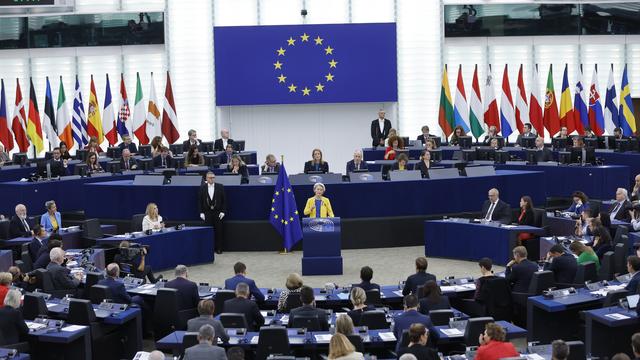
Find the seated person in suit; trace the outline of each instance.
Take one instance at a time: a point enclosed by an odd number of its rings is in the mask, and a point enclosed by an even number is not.
[[[480,277],[476,278],[475,283],[476,287],[473,298],[473,302],[480,304],[484,304],[487,299],[487,292],[482,290],[485,283],[493,279],[497,278],[494,274],[492,270],[492,259],[485,257],[480,259],[478,263],[480,271]],[[470,313],[474,312],[473,309],[478,309],[471,302],[467,304],[470,308],[464,310]]]
[[[219,337],[224,343],[228,343],[229,337],[221,322],[218,320],[214,319],[215,307],[214,300],[208,299],[199,301],[197,309],[200,316],[188,320],[187,325],[187,331],[192,332],[198,331],[205,324],[211,325],[215,330],[216,336],[215,343],[217,343]]]
[[[227,166],[227,172],[240,175],[241,177],[241,183],[247,184],[249,181],[249,176],[247,167],[238,154],[232,156],[231,161]]]
[[[482,145],[485,146],[489,146],[492,139],[498,136],[497,126],[491,125],[488,129],[487,133],[484,138],[482,142]]]
[[[365,292],[371,290],[376,290],[381,291],[380,285],[371,282],[373,276],[373,272],[372,268],[368,266],[363,266],[360,271],[360,275],[361,283],[352,285],[354,287],[358,287],[362,288]]]
[[[560,131],[555,138],[562,139],[567,139],[568,137],[568,128],[564,126],[562,126],[560,130]]]
[[[628,210],[631,218],[631,226],[634,232],[635,231],[640,231],[640,204],[634,204],[632,208],[633,209]]]
[[[30,237],[34,235],[32,231],[34,224],[32,220],[28,218],[27,214],[27,210],[26,206],[22,204],[18,204],[15,208],[15,215],[11,217],[9,231],[11,238],[22,237]]]
[[[153,164],[155,168],[173,168],[174,166],[174,161],[167,147],[162,146],[160,150],[160,154],[153,159]]]
[[[408,157],[405,153],[401,153],[397,156],[396,161],[393,165],[392,170],[395,171],[403,171],[408,170]]]
[[[68,150],[68,147],[66,143],[67,142],[61,141],[59,145],[60,150],[61,154],[61,158],[64,160],[68,160],[72,158]]]
[[[110,294],[110,298],[113,302],[123,304],[130,304],[134,303],[139,305],[144,308],[144,300],[139,296],[130,296],[126,290],[123,282],[119,281],[120,275],[120,269],[117,263],[109,263],[106,268],[106,277],[98,281],[97,285],[106,286],[109,290]]]
[[[527,249],[523,246],[518,246],[513,249],[513,259],[507,264],[505,272],[505,278],[509,284],[513,292],[525,293],[528,292],[529,286],[534,273],[538,271],[538,265],[528,259],[528,254]]]
[[[223,309],[225,313],[234,313],[243,314],[246,320],[247,325],[252,331],[256,331],[260,329],[260,327],[264,325],[265,321],[256,303],[249,299],[250,295],[249,287],[246,283],[240,282],[236,287],[235,291],[236,297],[225,301]]]
[[[220,162],[224,164],[230,164],[235,151],[232,144],[227,144],[223,154],[220,157]]]
[[[316,148],[312,152],[312,160],[305,162],[304,167],[304,173],[306,174],[312,172],[316,172],[329,173],[329,166],[327,162],[323,160],[323,155],[321,150]]]
[[[199,149],[201,145],[202,141],[197,138],[197,134],[196,130],[192,129],[191,128],[188,132],[188,139],[183,142],[183,152],[187,152],[194,147],[198,148]]]
[[[623,132],[621,128],[619,127],[615,127],[613,133],[615,139],[626,139],[627,137],[623,135]]]
[[[554,274],[555,283],[564,283],[568,284],[574,281],[577,270],[577,263],[575,258],[573,255],[565,253],[564,246],[557,244],[552,246],[548,252],[544,269],[552,271]]]
[[[42,215],[40,219],[40,224],[48,233],[57,232],[60,227],[62,227],[61,216],[60,212],[57,211],[57,207],[55,201],[52,200],[45,202],[45,205],[47,212]]]
[[[588,227],[589,229],[588,233],[592,235],[593,241],[587,244],[592,247],[598,257],[598,258],[602,258],[605,253],[609,251],[613,251],[613,242],[610,231],[603,225],[601,219],[597,218],[590,218]]]
[[[522,196],[520,200],[520,213],[517,219],[518,225],[535,226],[535,213],[534,213],[532,200],[530,196]],[[518,236],[518,241],[520,242],[534,238],[534,235],[530,233],[519,233]]]
[[[583,264],[589,262],[594,262],[596,266],[596,271],[598,271],[600,267],[600,263],[598,257],[592,248],[583,244],[582,242],[578,241],[574,241],[570,244],[569,248],[574,255],[577,256],[577,265]]]
[[[329,331],[329,325],[326,311],[322,309],[317,309],[315,306],[314,290],[310,287],[306,286],[302,286],[300,293],[300,298],[303,306],[290,310],[288,326],[292,327],[297,316],[302,316],[306,317],[311,316],[317,316],[320,327],[320,331]]]
[[[436,281],[436,277],[432,274],[426,272],[428,265],[428,261],[426,257],[422,256],[415,259],[416,273],[411,275],[406,279],[402,293],[404,297],[410,294],[417,294],[418,286],[424,285],[428,280],[432,280]]]
[[[636,202],[640,199],[640,174],[639,174],[635,176],[634,181],[634,185],[632,189],[631,190],[631,196],[630,200]]]
[[[221,138],[215,140],[214,145],[214,150],[217,151],[224,151],[230,143],[232,145],[234,144],[234,140],[229,138],[229,130],[227,129],[222,129],[220,133],[221,137]]]
[[[431,152],[427,149],[426,149],[422,151],[420,158],[421,161],[417,163],[414,167],[415,170],[420,170],[421,172],[421,176],[424,178],[428,178],[430,174],[428,174],[431,164]]]
[[[629,282],[625,288],[628,291],[630,296],[638,292],[638,287],[640,284],[640,257],[633,255],[627,257],[627,270],[630,275],[631,273],[631,278]]]
[[[584,128],[584,132],[583,137],[586,138],[597,138],[597,136],[589,126],[585,126]]]
[[[58,146],[52,150],[52,157],[49,161],[49,166],[51,174],[51,177],[65,176],[69,175],[68,164],[68,160],[62,158],[61,150]]]
[[[486,324],[484,333],[480,334],[479,341],[480,346],[477,350],[475,360],[494,360],[512,357],[517,357],[520,355],[512,343],[506,341],[506,332],[501,326],[495,323]]]
[[[443,296],[440,288],[434,280],[428,280],[422,288],[422,292],[419,304],[419,310],[421,314],[429,315],[429,311],[436,310],[450,309],[451,308],[448,296]]]
[[[462,136],[466,136],[466,134],[464,130],[461,126],[456,126],[453,131],[453,132],[449,141],[449,145],[454,146],[458,146],[459,144],[459,138]]]
[[[127,135],[123,135],[122,138],[122,142],[117,146],[124,152],[125,149],[129,150],[130,154],[136,154],[138,150],[136,144],[132,142],[132,140],[131,136]]]
[[[338,333],[331,337],[329,345],[329,350],[328,359],[333,360],[364,360],[364,355],[356,350],[354,346],[348,338],[344,334]]]
[[[98,157],[96,152],[90,152],[87,156],[86,162],[87,168],[87,173],[90,174],[96,173],[100,173],[104,172],[104,170],[98,161]]]
[[[165,288],[175,288],[178,292],[178,306],[179,310],[195,309],[199,302],[199,298],[198,287],[196,283],[188,279],[188,268],[184,265],[177,265],[174,272],[175,276],[174,280],[169,281],[165,284]]]
[[[35,283],[35,279],[31,279],[28,275],[22,273],[19,267],[15,266],[10,266],[8,271],[12,276],[12,287],[18,288],[22,289],[26,291],[32,291],[36,289],[32,283]]]
[[[397,150],[403,149],[404,147],[404,143],[402,138],[396,135],[389,135],[391,136],[388,139],[388,143],[390,144],[386,147],[384,157],[385,160],[395,160],[397,155]]]
[[[142,231],[153,230],[158,230],[163,229],[165,225],[162,218],[159,214],[158,208],[155,203],[149,203],[146,208],[145,216],[142,221]]]
[[[50,256],[50,262],[46,268],[50,274],[54,290],[76,290],[81,283],[83,276],[83,272],[77,272],[72,275],[70,274],[70,270],[62,265],[65,260],[65,251],[58,247],[51,249]]]
[[[633,207],[628,198],[628,194],[626,189],[622,188],[617,188],[615,196],[615,202],[611,206],[609,212],[610,216],[610,220],[613,222],[615,220],[623,222],[631,222],[631,217],[628,210]]]
[[[429,336],[426,327],[422,324],[417,323],[411,325],[408,332],[409,342],[408,346],[399,349],[398,354],[398,358],[405,354],[411,354],[415,356],[416,360],[438,360],[440,359],[435,349],[427,347],[428,337]]]
[[[280,164],[277,160],[274,154],[268,154],[266,157],[265,162],[262,166],[261,169],[262,173],[277,173],[279,172]]]
[[[535,141],[536,158],[537,162],[546,162],[551,161],[553,160],[553,156],[551,150],[545,147],[544,144],[544,139],[541,137],[537,137]]]
[[[322,217],[322,218],[335,216],[332,209],[329,199],[323,196],[325,190],[325,186],[321,183],[315,183],[313,188],[315,195],[307,200],[304,211],[303,210],[304,215],[312,218],[317,217]],[[318,207],[320,209],[318,212]]]
[[[20,312],[21,302],[21,293],[17,290],[8,290],[4,299],[4,306],[0,306],[0,329],[2,329],[2,337],[0,340],[0,345],[4,348],[16,348],[15,346],[8,346],[28,341],[29,330],[26,324],[21,311]],[[17,348],[21,351],[29,350],[27,349]]]
[[[98,144],[98,142],[97,137],[93,136],[91,136],[88,143],[84,149],[88,151],[89,153],[93,152],[97,154],[100,154],[104,152]]]
[[[295,273],[290,273],[287,277],[285,285],[285,289],[282,290],[278,301],[277,309],[279,312],[283,312],[287,311],[287,299],[290,293],[299,293],[303,285],[303,279],[299,274]]]
[[[498,140],[498,138],[491,138],[489,145],[489,147],[495,150],[499,150],[500,148]],[[494,156],[495,158],[495,155]]]
[[[426,146],[426,142],[431,138],[434,136],[430,135],[430,131],[429,126],[425,125],[421,127],[421,132],[422,134],[417,137],[417,140],[420,141],[423,146]]]
[[[408,330],[412,324],[422,324],[429,330],[429,334],[433,335],[431,339],[432,340],[430,345],[435,346],[439,338],[438,331],[433,325],[429,316],[419,313],[418,310],[419,303],[417,295],[412,294],[404,297],[403,303],[404,305],[404,311],[394,317],[394,324],[393,333],[398,340],[396,346],[396,353],[399,349],[402,336],[404,330]]]
[[[46,268],[50,262],[50,251],[54,248],[62,248],[62,241],[57,239],[52,239],[50,238],[47,242],[45,246],[42,246],[38,254],[37,259],[33,264],[33,269],[46,269]]]
[[[136,170],[137,168],[137,164],[136,160],[132,157],[130,150],[126,148],[122,150],[122,157],[120,161],[120,164],[121,170],[125,171],[130,170]]]
[[[573,202],[571,206],[564,211],[566,212],[574,214],[579,217],[583,210],[590,209],[587,195],[581,191],[575,191],[572,195]]]
[[[218,360],[227,360],[226,353],[224,349],[213,342],[216,337],[216,331],[211,325],[205,324],[198,331],[198,337],[199,344],[190,347],[185,349],[184,360],[199,360],[203,359]]]
[[[522,139],[525,138],[534,138],[538,136],[532,132],[532,125],[529,123],[525,123],[524,126],[523,133],[518,135],[516,142],[516,147],[521,147],[522,145]]]
[[[372,307],[367,306],[366,303],[367,298],[365,290],[359,287],[352,287],[349,297],[352,305],[353,309],[347,312],[347,314],[353,321],[358,327],[360,324],[361,317],[364,312],[372,310]]]
[[[162,137],[160,136],[157,136],[153,137],[150,143],[151,149],[151,154],[152,158],[154,158],[159,155],[160,155],[161,150],[164,146],[162,143]]]
[[[33,227],[33,239],[29,242],[28,247],[28,252],[33,263],[38,259],[38,255],[42,247],[46,247],[48,235],[46,231],[43,226],[38,224]]]
[[[346,165],[346,174],[348,174],[355,171],[363,170],[367,170],[368,168],[367,164],[363,161],[363,155],[362,150],[358,149],[357,148],[354,152],[353,156],[353,160],[348,161]]]
[[[590,227],[592,217],[591,216],[591,209],[587,209],[582,211],[580,218],[576,220],[576,223],[574,233],[575,236],[580,237],[592,235],[591,232],[591,225]],[[597,222],[600,222],[599,218]]]
[[[482,211],[482,219],[489,221],[494,221],[499,222],[503,224],[510,224],[512,219],[511,209],[507,203],[499,199],[499,191],[495,188],[491,188],[488,193],[488,200],[483,204]]]
[[[132,275],[137,278],[143,279],[148,278],[149,282],[155,283],[162,278],[162,275],[156,278],[153,273],[151,266],[146,264],[146,258],[147,250],[145,247],[141,247],[139,251],[131,251],[132,248],[130,242],[125,240],[120,242],[119,247],[119,252],[114,257],[114,262],[118,264],[122,268],[124,263],[128,268],[129,266]]]
[[[241,262],[236,262],[233,267],[235,275],[234,277],[225,280],[225,289],[231,290],[235,290],[239,283],[246,283],[249,287],[250,293],[256,301],[264,301],[264,296],[257,286],[256,287],[255,281],[247,277],[246,265]]]
[[[425,144],[425,149],[428,150],[433,150],[437,149],[437,145],[436,141],[432,140],[434,139],[432,138],[428,140],[427,140]]]

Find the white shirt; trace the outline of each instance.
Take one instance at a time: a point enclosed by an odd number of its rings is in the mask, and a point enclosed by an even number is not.
[[[634,230],[636,231],[640,231],[640,219],[632,219],[631,222],[631,224]]]
[[[623,202],[616,202],[616,206],[615,204],[614,209],[616,211],[612,211],[610,215],[610,220],[613,221],[614,221],[615,217],[616,216],[618,212],[622,210],[622,206]]]
[[[221,139],[223,144],[223,149],[226,149],[228,141],[228,139],[221,138],[223,139]]]
[[[149,230],[149,229],[153,230],[154,228],[158,228],[158,229],[162,227],[161,223],[163,222],[162,218],[159,214],[156,221],[152,220],[147,214],[143,219],[142,224],[142,230],[145,231]]]
[[[208,194],[211,200],[212,199],[214,198],[215,187],[215,183],[213,184],[208,184],[207,182],[208,190]]]
[[[378,118],[380,131],[382,133],[384,133],[384,125],[385,121],[384,121],[385,119],[384,118],[382,119]]]

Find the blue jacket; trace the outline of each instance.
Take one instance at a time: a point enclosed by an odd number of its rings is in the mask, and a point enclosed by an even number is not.
[[[397,315],[394,319],[394,334],[397,340],[396,351],[397,353],[401,342],[401,338],[404,330],[408,330],[412,324],[417,323],[423,324],[429,331],[429,343],[436,344],[439,337],[438,331],[432,323],[429,316],[420,313],[416,310],[409,310]]]
[[[575,202],[571,204],[571,206],[565,211],[568,212],[575,213],[576,215],[580,215],[583,211],[591,209],[590,208],[589,203],[584,203],[580,206],[577,206]]]
[[[625,288],[629,293],[629,295],[631,295],[636,294],[638,290],[638,286],[640,285],[640,271],[634,274]]]
[[[100,285],[108,287],[110,292],[110,298],[113,302],[121,304],[131,304],[131,298],[127,292],[126,292],[124,284],[110,277],[108,277],[98,281],[97,285]]]
[[[52,224],[48,213],[45,213],[41,216],[40,223],[44,228],[47,232],[51,233],[53,230],[53,226]],[[58,229],[62,227],[61,216],[60,212],[56,212],[55,215],[56,220],[58,225]]]
[[[265,300],[265,298],[261,291],[257,287],[254,280],[248,278],[242,275],[237,274],[233,277],[225,280],[225,289],[231,290],[235,291],[236,287],[239,283],[246,283],[249,287],[251,295],[255,298],[255,300],[260,302]]]

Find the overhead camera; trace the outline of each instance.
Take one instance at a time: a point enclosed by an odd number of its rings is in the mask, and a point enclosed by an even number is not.
[[[300,13],[301,13],[301,16],[305,17],[308,13],[309,12],[305,9],[302,9]]]

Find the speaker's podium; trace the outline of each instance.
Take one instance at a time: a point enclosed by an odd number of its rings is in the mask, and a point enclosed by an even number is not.
[[[331,218],[303,218],[303,247],[302,270],[302,275],[339,275],[343,274],[343,260],[341,254],[341,229],[340,218],[333,217]]]

